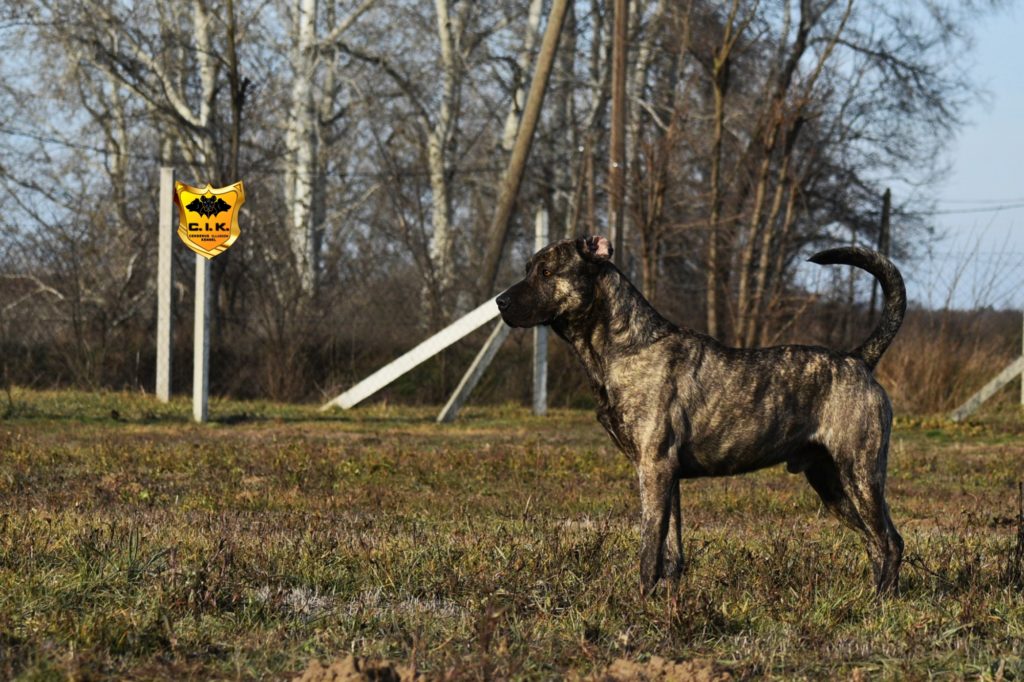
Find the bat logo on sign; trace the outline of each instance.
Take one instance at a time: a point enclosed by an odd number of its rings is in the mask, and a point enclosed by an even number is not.
[[[218,196],[209,196],[211,197],[200,196],[189,203],[186,207],[189,210],[206,217],[213,217],[231,208],[231,206]]]

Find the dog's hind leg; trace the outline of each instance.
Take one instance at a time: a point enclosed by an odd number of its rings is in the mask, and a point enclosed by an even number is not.
[[[878,557],[875,562],[875,582],[879,594],[899,594],[899,574],[904,548],[904,542],[891,520],[888,507],[882,495],[874,489],[869,489],[862,494],[858,494],[855,504],[865,510],[861,513],[871,530],[871,540],[877,548]]]
[[[845,525],[861,534],[867,533],[860,516],[843,486],[837,467],[827,452],[823,452],[816,456],[806,470],[805,474],[809,482],[819,496],[826,509]]]
[[[806,470],[806,476],[828,510],[842,522],[865,538],[878,593],[892,593],[898,589],[898,575],[903,549],[903,541],[892,523],[884,497],[884,478],[885,454],[883,450],[869,462],[854,461],[852,468],[846,468],[841,472],[832,457],[822,452]]]
[[[869,549],[873,544],[875,548],[874,557],[876,587],[879,594],[898,594],[899,573],[904,547],[904,541],[893,524],[884,495],[888,442],[883,442],[877,447],[876,456],[861,464],[849,486],[848,493],[867,530]]]
[[[641,461],[637,464],[641,501],[641,547],[640,560],[641,586],[645,595],[650,595],[660,578],[664,576],[663,568],[666,557],[666,548],[672,514],[673,489],[677,500],[679,493],[679,485],[673,463],[667,458],[651,461]]]
[[[682,522],[680,504],[680,485],[677,479],[672,486],[671,499],[669,503],[670,509],[669,525],[664,544],[663,552],[662,575],[671,581],[673,588],[677,584],[684,570],[684,557],[682,545]]]

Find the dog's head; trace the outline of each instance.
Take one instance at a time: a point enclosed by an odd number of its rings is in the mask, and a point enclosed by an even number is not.
[[[526,277],[498,296],[497,303],[503,319],[508,325],[515,327],[529,327],[552,323],[557,319],[585,309],[593,300],[595,284],[603,265],[610,260],[613,249],[608,239],[597,235],[556,242],[545,247],[532,256],[526,267]]]

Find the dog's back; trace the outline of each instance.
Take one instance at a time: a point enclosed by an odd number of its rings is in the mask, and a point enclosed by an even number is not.
[[[686,443],[680,464],[687,477],[729,475],[787,462],[805,445],[827,439],[831,417],[838,410],[853,418],[867,412],[877,419],[879,405],[888,405],[888,398],[860,358],[819,347],[794,345],[755,349],[729,349],[699,334],[681,330],[652,345],[609,361],[604,389],[623,441],[643,440],[643,433],[663,419],[680,423],[673,431]]]

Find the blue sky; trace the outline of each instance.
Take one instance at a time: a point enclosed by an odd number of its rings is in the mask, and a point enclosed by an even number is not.
[[[913,265],[903,264],[911,298],[926,305],[942,307],[948,298],[954,307],[968,308],[986,304],[998,308],[1024,308],[1024,7],[1008,7],[981,20],[975,30],[976,44],[972,56],[974,80],[987,92],[985,100],[971,105],[965,113],[966,124],[949,148],[950,174],[934,191],[938,211],[958,211],[934,217],[934,226],[944,237],[933,244],[933,257]]]

